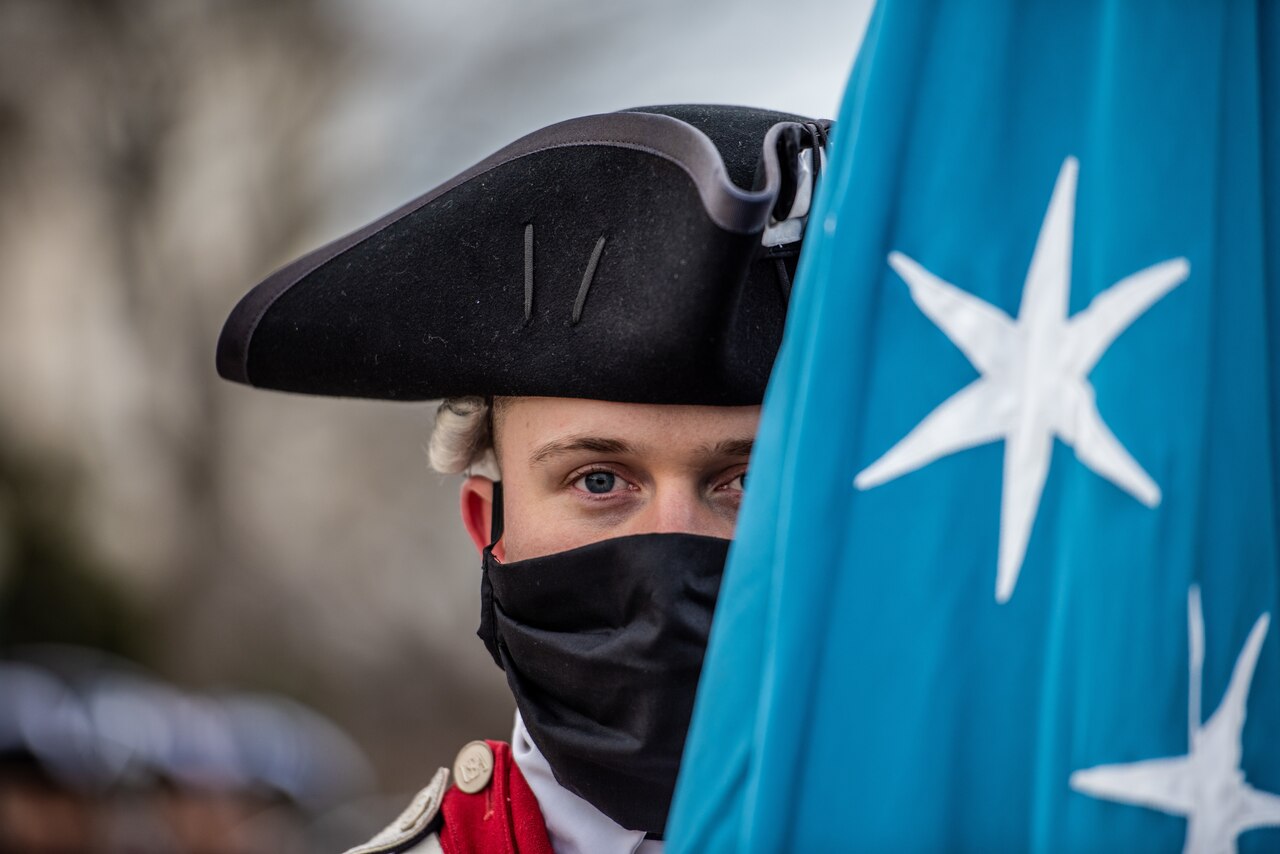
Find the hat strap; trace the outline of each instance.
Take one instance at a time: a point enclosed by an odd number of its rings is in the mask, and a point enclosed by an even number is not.
[[[503,492],[501,480],[494,480],[492,487],[491,516],[491,525],[490,548],[497,544],[503,533],[504,524],[503,511]]]

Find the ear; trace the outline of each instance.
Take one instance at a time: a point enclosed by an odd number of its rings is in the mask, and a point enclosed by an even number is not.
[[[462,485],[460,499],[460,510],[463,524],[478,551],[482,552],[490,543],[492,512],[493,482],[490,478],[474,475],[467,478]],[[494,555],[500,560],[505,560],[505,550],[500,537],[493,550]]]

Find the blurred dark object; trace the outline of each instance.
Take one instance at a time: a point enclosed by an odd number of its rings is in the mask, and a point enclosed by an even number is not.
[[[379,818],[349,821],[346,829],[329,820],[329,814],[357,805],[374,791],[370,763],[343,732],[316,712],[292,701],[265,695],[194,695],[158,681],[128,662],[87,649],[62,646],[25,647],[0,664],[0,852],[18,854],[149,852],[181,854],[255,854],[345,849]]]
[[[19,662],[1,662],[0,667],[0,852],[7,854],[60,854],[92,850],[94,808],[89,784],[97,773],[87,715],[61,681],[39,668]]]

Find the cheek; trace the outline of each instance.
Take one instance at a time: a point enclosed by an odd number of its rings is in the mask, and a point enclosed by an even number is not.
[[[566,507],[563,499],[548,498],[520,504],[509,503],[505,517],[503,541],[506,563],[566,551],[606,539],[631,533],[634,521],[632,515],[620,509],[618,514],[592,516],[584,514],[571,505]]]
[[[503,539],[507,563],[566,551],[607,537],[582,530],[580,526],[565,520],[553,518],[543,520],[525,520],[513,519],[506,527]]]
[[[562,512],[557,512],[553,501],[509,502],[505,513],[503,542],[506,562],[513,562],[560,552],[588,543],[592,539],[583,536],[580,526]]]
[[[730,510],[720,514],[719,521],[714,527],[711,535],[721,537],[727,539],[733,539],[735,535],[738,515],[738,509],[735,507]]]

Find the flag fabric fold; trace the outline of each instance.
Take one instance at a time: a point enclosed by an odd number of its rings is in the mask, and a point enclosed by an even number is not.
[[[1262,851],[1280,848],[1280,643],[1271,624],[1280,607],[1280,5],[1268,2],[1153,4],[1006,0],[880,0],[847,87],[808,233],[782,350],[769,388],[745,501],[724,582],[667,836],[671,851]]]

